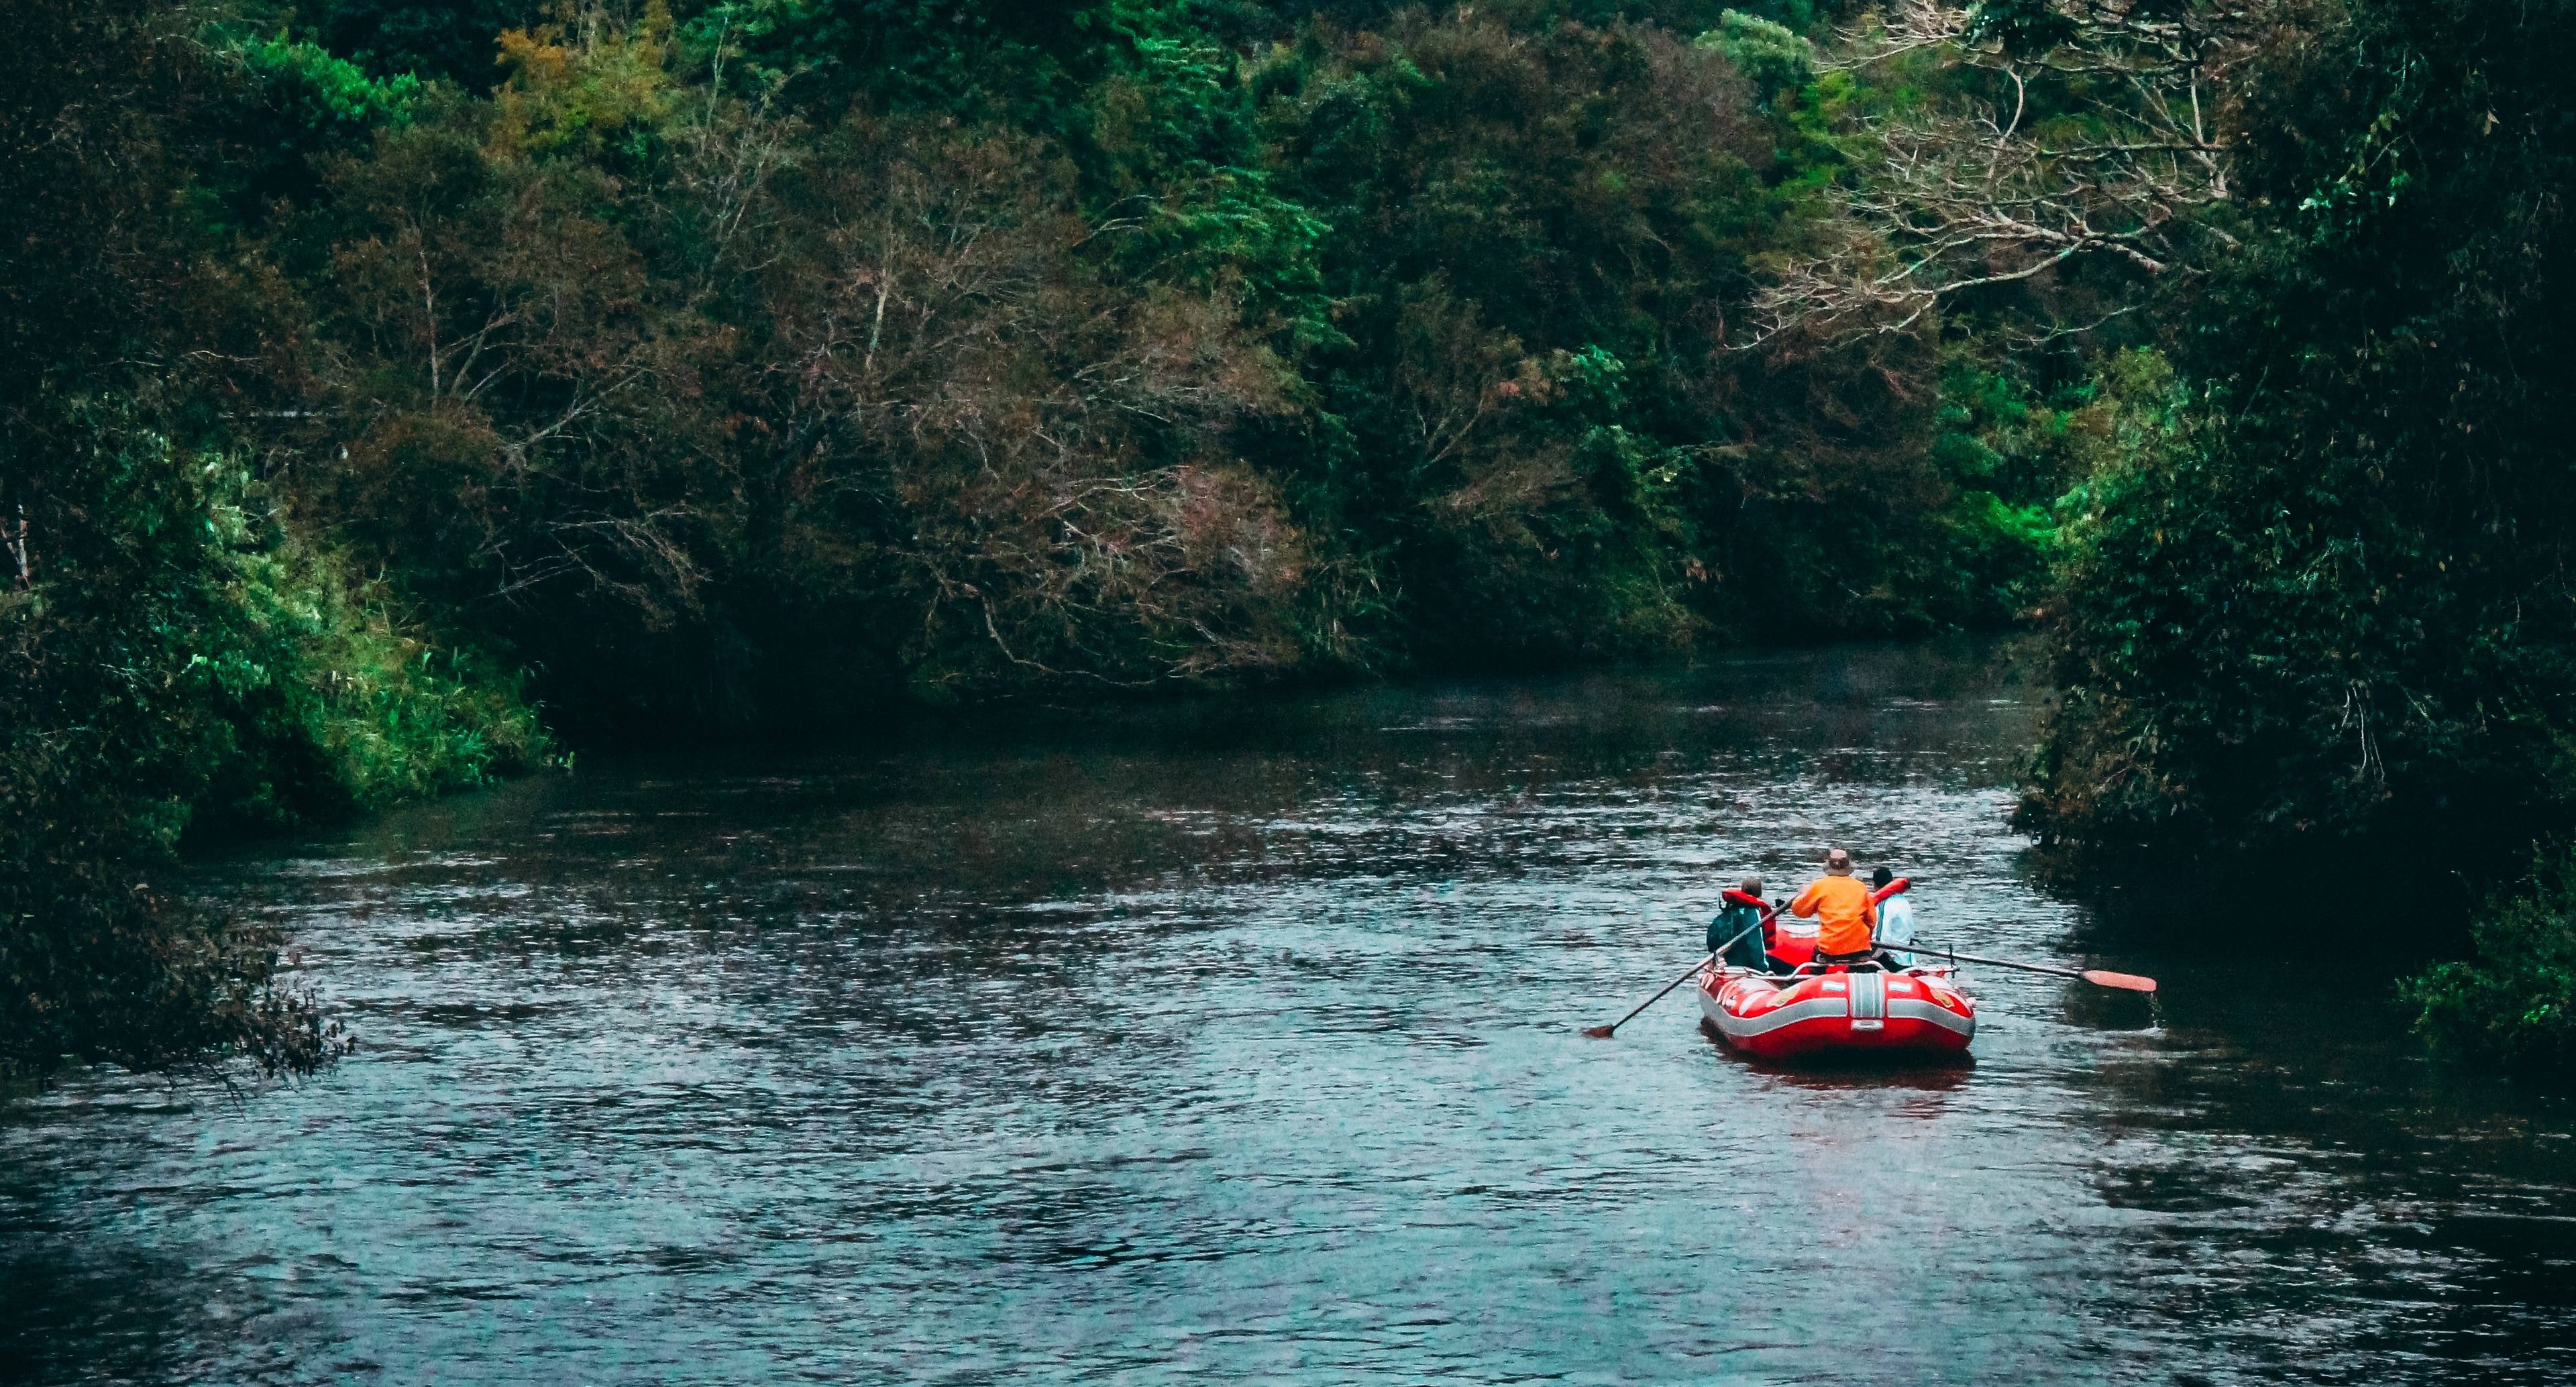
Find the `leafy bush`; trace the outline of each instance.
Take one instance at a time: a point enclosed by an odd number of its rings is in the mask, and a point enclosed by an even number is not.
[[[190,823],[210,818],[264,822],[470,784],[526,764],[543,749],[532,711],[470,662],[443,661],[336,563],[292,538],[237,460],[176,449],[121,400],[95,398],[26,402],[8,441],[11,583],[0,608],[0,958],[0,1069],[40,1070],[63,1053],[150,1067],[243,1050],[271,1069],[305,1067],[324,1057],[327,1038],[309,1003],[277,984],[277,937],[262,926],[186,900],[177,879],[175,848]]]
[[[381,583],[360,580],[337,555],[299,541],[244,473],[222,460],[202,462],[216,495],[210,499],[214,595],[228,627],[222,640],[199,636],[191,677],[205,679],[236,711],[244,758],[220,768],[202,805],[216,813],[254,821],[333,815],[478,786],[540,763],[548,745],[536,714],[518,695],[518,679],[464,646],[435,646]]]
[[[1773,104],[1784,94],[1798,92],[1813,82],[1814,53],[1805,39],[1787,24],[1734,10],[1724,11],[1718,27],[1702,34],[1696,42],[1719,51],[1753,86],[1763,104]]]
[[[2406,985],[2408,1000],[2420,1008],[2418,1030],[2438,1047],[2520,1069],[2564,1076],[2576,1071],[2576,858],[2563,854],[2538,860],[2529,889],[2497,892],[2474,921],[2475,959],[2444,963]]]
[[[272,37],[244,43],[239,51],[244,68],[286,114],[303,138],[330,145],[373,128],[405,122],[422,91],[419,79],[408,72],[377,80],[356,65],[310,42]]]

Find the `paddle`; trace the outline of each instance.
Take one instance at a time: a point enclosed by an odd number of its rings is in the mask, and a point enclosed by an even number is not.
[[[1585,1028],[1583,1034],[1591,1038],[1611,1038],[1617,1027],[1624,1024],[1703,969],[1735,944],[1757,932],[1777,914],[1778,906],[1768,906],[1754,924],[1730,939],[1617,1021],[1606,1025]]]
[[[1936,953],[1945,958],[2083,980],[2103,987],[2152,994],[2159,989],[2154,978],[2111,971],[2090,969],[2080,970],[1976,956],[1917,942],[1907,947],[1919,955]]]
[[[1907,941],[1886,947],[1899,951],[1918,954],[1938,952],[1947,958],[2078,979],[2108,988],[2153,994],[2159,989],[2156,980],[2143,976],[2104,970],[2077,970],[1968,955],[1945,949],[1935,949],[1918,941]],[[1883,903],[1888,897],[1908,889],[1911,879],[1899,877],[1872,894],[1873,904]]]

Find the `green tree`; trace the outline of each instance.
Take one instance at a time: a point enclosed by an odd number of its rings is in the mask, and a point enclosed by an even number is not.
[[[2056,736],[2055,770],[2030,819],[2047,832],[2095,839],[2270,844],[2404,834],[2421,843],[2527,843],[2532,827],[2566,821],[2567,732],[2576,726],[2576,613],[2557,590],[2576,497],[2545,402],[2569,384],[2567,226],[2549,190],[2567,186],[2576,165],[2547,133],[2571,117],[2561,73],[2568,32],[2558,11],[2355,4],[2281,51],[2241,115],[2242,253],[2220,263],[2174,341],[2194,402],[2188,439],[2107,471],[2069,574],[2065,717]]]
[[[2441,964],[2407,985],[2406,994],[2420,1009],[2418,1030],[2438,1048],[2480,1061],[2499,1061],[2518,1071],[2563,1077],[2576,1067],[2576,873],[2561,853],[2536,862],[2530,883],[2490,894],[2473,922],[2475,957]]]

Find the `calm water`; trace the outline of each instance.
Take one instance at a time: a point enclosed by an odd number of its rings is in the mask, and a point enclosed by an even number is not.
[[[304,1087],[239,1094],[94,1077],[0,1115],[0,1375],[42,1382],[1507,1382],[2567,1382],[2576,1371],[2576,1114],[2568,1103],[2427,1065],[2400,1035],[2381,959],[2282,969],[2233,965],[2224,945],[2252,924],[2181,882],[2105,921],[2037,886],[2001,816],[2039,696],[1986,653],[1869,650],[1768,657],[1678,673],[1439,685],[1230,709],[1164,710],[835,755],[626,760],[412,811],[230,869],[302,933],[310,976],[364,1039],[357,1057]],[[1915,875],[1926,933],[2045,961],[2097,961],[2162,977],[2161,1009],[2020,974],[1971,973],[1984,1013],[1971,1067],[1913,1072],[1766,1073],[1718,1051],[1679,992],[1605,1042],[1582,1039],[1691,960],[1718,886],[1751,868],[1787,885],[1827,840]]]

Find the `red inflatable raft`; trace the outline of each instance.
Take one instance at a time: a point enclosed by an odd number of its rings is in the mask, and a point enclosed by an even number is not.
[[[1700,978],[1699,999],[1705,1020],[1731,1048],[1761,1058],[1809,1057],[1829,1052],[1955,1054],[1967,1050],[1975,1030],[1975,1004],[1952,985],[1946,969],[1848,971],[1839,968],[1797,976],[1777,976],[1733,968],[1711,968]]]

